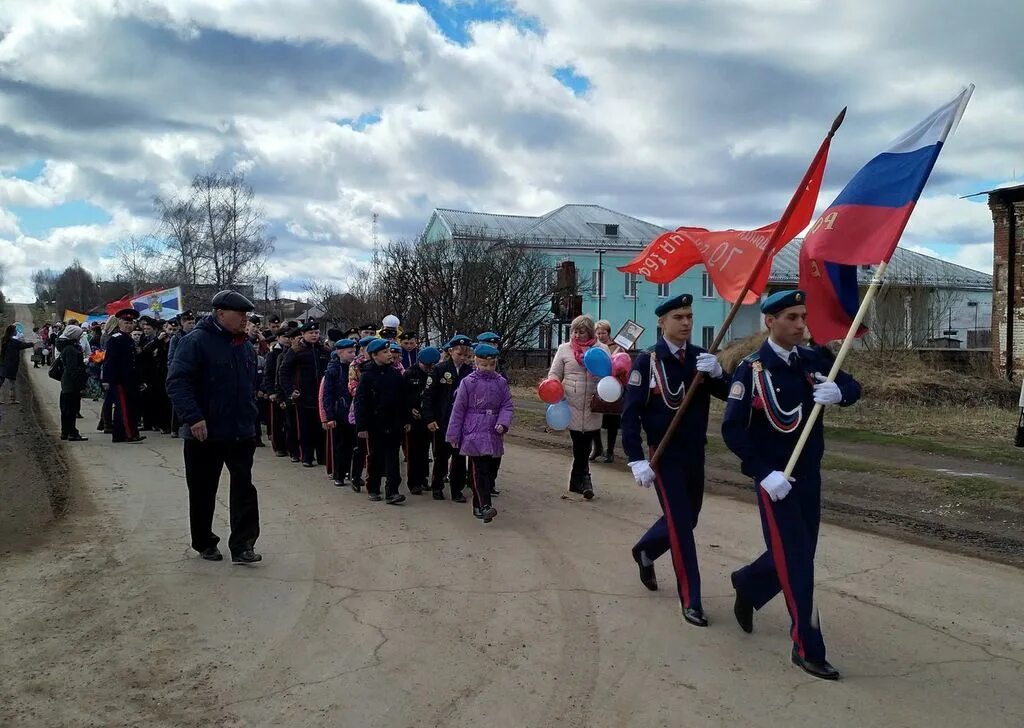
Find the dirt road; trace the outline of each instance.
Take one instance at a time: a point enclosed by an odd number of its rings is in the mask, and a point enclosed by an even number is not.
[[[47,542],[0,559],[0,725],[23,726],[692,726],[1011,726],[1024,724],[1024,620],[1024,582],[1018,569],[833,527],[824,527],[817,561],[818,601],[831,659],[845,674],[838,685],[814,680],[788,664],[787,617],[780,599],[757,615],[755,634],[746,636],[733,623],[728,573],[763,549],[754,504],[710,496],[697,531],[710,629],[683,625],[668,561],[658,562],[662,591],[650,594],[639,584],[628,548],[659,512],[653,493],[635,488],[626,472],[599,470],[597,499],[590,503],[559,500],[568,460],[563,452],[512,445],[503,465],[498,519],[486,526],[471,517],[468,507],[414,497],[399,509],[332,486],[320,470],[305,471],[259,450],[255,472],[261,500],[263,564],[253,568],[201,561],[189,550],[180,441],[153,434],[141,445],[112,446],[107,438],[90,431],[91,441],[62,448],[81,477],[71,484],[74,508]],[[48,418],[56,413],[56,383],[29,369]],[[19,473],[5,461],[0,490],[11,488]],[[216,529],[227,537],[225,496],[220,498]],[[95,423],[96,404],[84,404],[86,431]]]

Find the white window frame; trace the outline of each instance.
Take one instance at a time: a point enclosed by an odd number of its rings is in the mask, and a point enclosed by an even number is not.
[[[592,287],[591,296],[596,299],[600,298],[602,299],[606,297],[605,276],[605,269],[592,269],[591,286]]]
[[[714,326],[702,326],[702,348],[709,349],[714,340],[716,333]]]
[[[705,270],[702,275],[702,297],[705,299],[714,299],[716,296],[716,292],[712,281],[707,271]]]
[[[670,283],[664,283],[662,284],[657,284],[657,297],[661,299],[668,298],[670,295]]]
[[[632,299],[637,297],[639,281],[639,274],[633,273],[624,273],[624,298]]]

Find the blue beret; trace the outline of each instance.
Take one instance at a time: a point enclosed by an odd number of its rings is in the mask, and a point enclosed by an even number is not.
[[[491,332],[486,332],[481,334],[477,338],[478,342],[487,343],[491,343],[502,340],[501,338],[497,333]]]
[[[367,336],[359,340],[359,346],[365,347],[369,345],[373,341],[377,340],[377,337],[373,336]]]
[[[437,348],[433,347],[427,347],[420,351],[417,358],[417,362],[427,365],[437,364],[440,360],[441,354]]]
[[[335,344],[335,349],[337,350],[353,348],[358,344],[355,340],[348,338],[338,340]]]
[[[389,342],[384,339],[373,339],[367,346],[367,352],[371,354],[377,353],[389,347]]]
[[[400,344],[392,340],[388,343],[392,351],[397,351],[399,352],[403,350]]]
[[[464,345],[468,346],[472,344],[472,340],[467,336],[462,334],[457,334],[448,342],[447,346],[450,348],[455,346]]]
[[[658,306],[655,310],[656,316],[660,317],[674,310],[692,306],[693,297],[689,294],[682,294],[669,299]]]
[[[486,343],[481,343],[476,347],[475,351],[476,357],[487,358],[496,358],[499,354],[498,348]]]
[[[802,290],[794,289],[775,292],[767,297],[761,304],[760,310],[764,314],[776,314],[789,307],[806,304],[806,293]]]

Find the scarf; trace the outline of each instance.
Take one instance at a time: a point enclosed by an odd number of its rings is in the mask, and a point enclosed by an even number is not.
[[[582,367],[584,367],[583,358],[587,351],[596,344],[596,338],[593,338],[585,342],[579,342],[575,337],[571,337],[571,345],[574,356],[578,364]]]

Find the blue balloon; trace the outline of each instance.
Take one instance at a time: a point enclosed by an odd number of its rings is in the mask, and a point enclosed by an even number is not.
[[[597,347],[593,347],[584,354],[583,361],[585,367],[589,373],[596,377],[601,378],[608,376],[612,374],[612,363],[610,355],[604,349]]]
[[[564,430],[568,428],[570,424],[572,416],[570,408],[567,401],[563,400],[558,403],[549,405],[546,412],[546,421],[549,427],[554,430]]]

